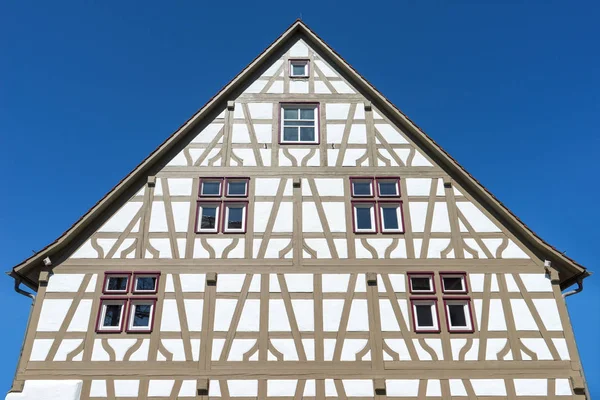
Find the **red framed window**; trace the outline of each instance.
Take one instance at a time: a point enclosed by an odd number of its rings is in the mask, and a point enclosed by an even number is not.
[[[471,308],[471,301],[470,297],[444,297],[444,307],[446,315],[447,328],[449,332],[460,333],[470,333],[474,332],[474,323]]]
[[[156,295],[160,277],[160,272],[137,271],[133,272],[105,272],[103,288],[104,296],[101,297],[96,324],[96,333],[119,333],[124,332],[148,333],[152,331],[157,298],[153,296],[140,296],[145,295]]]
[[[410,294],[436,294],[436,289],[433,272],[407,272]]]
[[[246,233],[247,209],[248,201],[242,199],[248,197],[249,191],[249,178],[245,177],[238,177],[216,178],[209,177],[205,178],[200,178],[198,197],[197,201],[196,224],[195,233]]]
[[[467,294],[469,290],[465,272],[440,272],[440,276],[442,291],[445,294]]]
[[[413,320],[413,328],[415,332],[426,333],[439,333],[440,331],[439,316],[437,306],[437,298],[429,296],[421,296],[419,297],[411,297],[411,308]]]
[[[353,199],[352,204],[352,212],[354,233],[385,234],[404,234],[404,217],[402,207],[403,203],[401,199],[400,182],[400,178],[396,177],[350,177],[350,185],[351,195]]]

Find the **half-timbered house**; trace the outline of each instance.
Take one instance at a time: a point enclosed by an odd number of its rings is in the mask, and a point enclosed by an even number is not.
[[[590,272],[543,241],[301,21],[297,21],[58,239],[8,272],[21,293],[35,292],[31,316],[13,385],[7,399],[264,399],[530,399],[537,398],[580,399],[586,397],[583,373],[562,291],[587,277]]]

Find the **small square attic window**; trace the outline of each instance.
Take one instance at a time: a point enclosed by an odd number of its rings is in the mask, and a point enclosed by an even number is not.
[[[309,75],[309,60],[290,60],[290,77],[297,78],[307,78]]]

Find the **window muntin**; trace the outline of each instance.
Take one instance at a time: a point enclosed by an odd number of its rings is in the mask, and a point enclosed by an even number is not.
[[[295,144],[314,144],[318,143],[318,130],[317,119],[318,109],[317,105],[311,104],[308,105],[295,104],[291,105],[283,105],[281,109],[281,126],[280,141],[284,144],[288,143]]]
[[[129,314],[127,330],[129,332],[133,331],[138,332],[150,332],[152,329],[153,317],[156,299],[132,299],[130,302]]]
[[[353,212],[354,230],[358,233],[373,233],[377,231],[376,221],[375,216],[375,203],[371,202],[352,202]]]
[[[433,273],[409,273],[408,276],[410,289],[411,293],[425,293],[430,294],[435,293],[435,287],[433,279]]]
[[[304,78],[308,77],[309,73],[309,60],[290,60],[290,77],[297,78]]]
[[[129,290],[129,284],[130,274],[126,273],[106,273],[104,282],[103,293],[120,294],[126,294]]]
[[[197,227],[196,232],[203,232],[214,233],[218,232],[219,221],[221,202],[210,202],[198,201],[198,216]]]
[[[128,299],[115,298],[113,299],[101,299],[100,311],[97,324],[97,331],[108,332],[121,332],[123,324],[125,306]]]
[[[225,214],[223,224],[224,224],[223,229],[224,233],[236,232],[240,233],[245,232],[246,226],[246,221],[247,203],[243,202],[225,202],[224,204],[225,210],[224,208]]]
[[[220,179],[213,179],[207,178],[209,179],[202,179],[200,183],[200,196],[217,197],[221,196],[222,180]]]
[[[350,178],[351,182],[352,196],[355,197],[373,197],[373,180],[369,178]]]
[[[402,233],[404,230],[402,214],[401,203],[399,202],[390,203],[383,202],[379,202],[380,217],[381,225],[381,229],[382,233]]]
[[[417,332],[434,332],[436,333],[440,331],[437,310],[437,300],[435,299],[423,298],[425,299],[411,299],[414,330]]]
[[[226,197],[247,197],[248,193],[248,179],[226,179]]]
[[[443,293],[454,294],[466,294],[468,291],[466,280],[466,274],[462,273],[440,273],[440,277],[442,286]]]
[[[473,332],[473,325],[469,299],[444,299],[448,330],[451,332]]]
[[[399,197],[400,195],[399,178],[376,178],[377,184],[378,196],[383,197]]]
[[[159,274],[157,273],[135,273],[134,276],[132,293],[156,293],[158,288]]]

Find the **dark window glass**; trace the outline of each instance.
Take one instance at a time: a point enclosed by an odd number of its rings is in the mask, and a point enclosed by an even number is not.
[[[246,193],[246,181],[230,181],[232,182],[228,182],[228,194],[231,195],[245,195]]]
[[[298,141],[298,129],[295,127],[284,127],[284,135],[283,140],[286,141]]]
[[[354,181],[353,184],[353,194],[356,196],[369,196],[372,194],[371,191],[371,182],[369,181]]]
[[[285,108],[284,111],[284,119],[298,119],[298,109]]]
[[[379,182],[379,191],[380,195],[385,196],[398,196],[397,185],[395,181],[391,182],[387,182],[383,181],[385,182]]]
[[[106,310],[103,322],[103,327],[118,327],[120,324],[121,311],[122,305],[110,304],[112,305],[105,305]]]
[[[428,277],[411,277],[412,290],[415,291],[432,291],[431,283],[431,279]]]
[[[305,74],[305,64],[292,64],[292,76],[304,76]]]
[[[382,210],[384,225],[385,229],[399,229],[397,210],[395,207],[383,207]]]
[[[312,127],[301,127],[300,130],[300,140],[303,141],[314,141],[315,139],[315,135],[314,128]]]
[[[357,207],[356,210],[357,225],[357,229],[362,230],[367,230],[372,229],[371,212],[371,207]]]
[[[201,229],[214,229],[216,225],[216,218],[217,206],[202,206]]]
[[[432,306],[430,305],[418,304],[414,307],[416,308],[417,322],[418,327],[434,327],[433,317],[432,312]]]
[[[231,206],[227,208],[229,209],[228,216],[228,220],[227,225],[228,229],[242,229],[243,207],[241,206],[237,207]]]
[[[462,278],[460,277],[443,277],[443,281],[445,290],[452,291],[464,291],[464,289],[462,283]]]
[[[114,291],[126,291],[127,289],[128,277],[123,276],[125,277],[109,277],[108,280],[108,285],[107,290]]]
[[[302,108],[304,109],[300,109],[300,119],[305,120],[314,120],[314,115],[315,109],[313,108]]]
[[[150,323],[150,315],[152,306],[149,304],[137,304],[133,307],[135,308],[133,320],[133,327],[149,327]]]
[[[220,193],[220,181],[203,181],[202,184],[202,195],[219,195]]]
[[[147,277],[138,277],[136,281],[136,290],[141,291],[154,291],[156,286],[156,277],[154,276],[149,276]]]
[[[464,305],[460,304],[448,304],[450,319],[450,325],[453,327],[466,327],[467,325],[466,317],[464,307]]]

